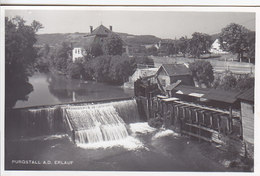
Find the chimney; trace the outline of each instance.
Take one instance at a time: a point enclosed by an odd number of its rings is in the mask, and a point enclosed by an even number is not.
[[[90,26],[90,33],[94,32],[93,31],[93,26]]]
[[[110,31],[112,31],[112,26],[109,26]]]

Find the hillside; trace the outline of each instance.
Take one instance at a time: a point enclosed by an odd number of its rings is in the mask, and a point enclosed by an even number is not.
[[[38,39],[36,44],[39,45],[49,44],[50,46],[54,46],[62,43],[63,42],[76,43],[76,42],[81,40],[83,37],[87,35],[87,33],[68,33],[64,34],[57,33],[53,34],[41,34],[37,36],[37,40]],[[123,33],[116,33],[129,45],[143,45],[154,44],[160,41],[161,39],[157,37],[150,35],[134,35]]]
[[[36,45],[41,45],[48,44],[51,46],[53,46],[61,44],[63,42],[76,43],[81,40],[82,40],[84,36],[88,35],[88,33],[64,33],[66,34],[59,33],[55,33],[53,34],[41,34],[37,36],[37,40],[38,38]],[[117,33],[125,42],[127,44],[132,46],[149,45],[158,43],[160,40],[165,41],[172,42],[175,40],[171,39],[162,39],[152,35],[135,35],[124,33]],[[220,36],[218,35],[220,34],[214,34],[211,36],[213,41]]]

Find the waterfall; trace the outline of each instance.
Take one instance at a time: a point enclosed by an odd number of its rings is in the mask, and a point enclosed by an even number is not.
[[[128,136],[128,133],[124,122],[117,111],[116,111],[115,107],[111,105],[112,103],[106,104],[89,105],[82,107],[73,107],[66,110],[68,118],[75,132],[75,143],[92,143],[106,141],[117,140],[125,138]]]
[[[18,135],[23,136],[36,136],[60,133],[60,132],[64,133],[65,132],[77,143],[83,144],[86,143],[95,143],[103,141],[111,141],[123,139],[127,137],[128,133],[126,128],[126,124],[135,122],[139,122],[139,115],[136,100],[131,99],[129,100],[125,100],[109,102],[87,103],[75,104],[59,105],[48,107],[23,109],[18,112],[20,112],[20,116],[19,120],[21,121],[20,127],[18,130]]]
[[[60,116],[59,109],[56,107],[49,107],[47,108],[43,108],[31,109],[21,110],[20,117],[21,115],[21,122],[20,126],[22,127],[21,134],[23,136],[35,136],[42,135],[53,134],[57,132],[62,131],[62,125],[63,125],[62,121],[62,117]]]

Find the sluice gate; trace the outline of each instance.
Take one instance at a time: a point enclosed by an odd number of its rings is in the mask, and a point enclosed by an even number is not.
[[[167,127],[171,126],[182,134],[188,135],[197,139],[206,141],[211,142],[220,143],[224,143],[224,140],[221,139],[221,136],[226,136],[231,134],[238,133],[235,135],[242,136],[242,129],[240,119],[237,117],[233,117],[230,112],[215,108],[200,105],[183,101],[181,101],[177,98],[172,98],[159,97],[150,101],[150,109],[153,111],[150,111],[150,118],[156,118],[158,115],[162,117],[164,121],[164,126]],[[237,127],[235,127],[234,122],[238,124],[238,130],[233,129]]]

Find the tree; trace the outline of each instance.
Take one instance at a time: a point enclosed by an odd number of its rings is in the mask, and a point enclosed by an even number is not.
[[[104,54],[109,55],[122,55],[123,49],[123,43],[121,39],[117,35],[113,35],[108,37],[104,40]]]
[[[132,75],[136,67],[135,59],[134,58],[130,58],[127,56],[120,56],[118,55],[114,56],[102,55],[104,56],[99,56],[94,59],[90,60],[87,61],[83,63],[84,65],[85,74],[88,79],[90,79],[102,82],[106,82],[112,84],[117,84],[117,85],[121,84],[127,80],[130,75]]]
[[[239,58],[240,62],[243,57],[243,55],[247,50],[249,43],[247,37],[248,39],[249,30],[243,26],[238,24],[232,23],[222,29],[219,39],[220,39],[220,44],[221,48],[227,51],[231,52],[235,54],[238,54],[238,60]]]
[[[189,64],[189,67],[191,71],[193,76],[198,82],[198,83],[202,84],[202,83],[206,85],[208,87],[210,87],[211,84],[214,80],[213,68],[209,61],[203,61],[199,60]]]
[[[86,50],[88,54],[89,55],[85,56],[89,58],[96,57],[103,55],[103,52],[102,47],[99,43],[95,42],[94,42],[91,47],[90,49],[86,49]]]
[[[211,46],[212,42],[211,37],[210,35],[196,32],[192,34],[192,38],[189,41],[189,47],[188,49],[190,54],[195,57],[198,58],[200,58],[201,54],[209,53],[209,50]]]
[[[166,45],[166,54],[169,55],[173,55],[178,53],[178,49],[176,43],[172,42],[168,42]]]
[[[246,51],[248,59],[249,59],[249,62],[255,63],[255,32],[249,32],[248,35],[247,39],[248,43],[248,47]]]
[[[236,88],[237,82],[236,77],[231,74],[227,75],[226,74],[223,78],[219,87],[225,90],[230,90],[228,91],[233,90]]]
[[[255,81],[254,77],[252,77],[248,74],[244,75],[243,76],[241,75],[237,80],[237,82],[236,89],[240,91],[244,91],[253,87],[254,87],[254,83]]]
[[[71,63],[73,62],[69,63],[68,68],[68,72],[67,70],[69,77],[70,75],[70,78],[78,79],[80,78],[84,78],[85,76],[84,68],[82,63],[80,62]]]
[[[37,42],[36,36],[36,32],[43,26],[38,22],[34,21],[32,25],[26,25],[26,21],[21,18],[22,17],[17,16],[17,17],[11,19],[7,17],[5,19],[5,89],[5,93],[6,107],[10,107],[14,106],[17,100],[27,100],[27,96],[33,89],[32,85],[28,81],[28,77],[32,75],[34,70],[33,66],[36,58],[37,54],[36,50],[33,45]]]
[[[182,53],[184,58],[186,53],[187,53],[189,44],[189,41],[186,36],[185,37],[181,37],[178,41],[177,43],[178,51]]]
[[[52,66],[55,70],[59,72],[59,73],[66,74],[68,66],[72,60],[71,56],[72,50],[72,48],[68,43],[64,42],[63,41],[62,45],[57,48],[51,62],[52,62]]]
[[[51,56],[50,53],[50,46],[47,44],[45,44],[44,47],[40,48],[37,54],[39,56],[36,58],[35,67],[36,69],[41,72],[48,72],[49,70],[49,65],[51,64],[49,64]]]
[[[126,56],[113,56],[111,59],[109,69],[109,79],[110,83],[118,84],[122,84],[126,81],[127,81],[129,76],[133,74],[135,67],[135,65],[134,60]]]
[[[156,47],[154,46],[153,46],[147,49],[147,51],[148,55],[157,56],[158,55],[158,51]]]

